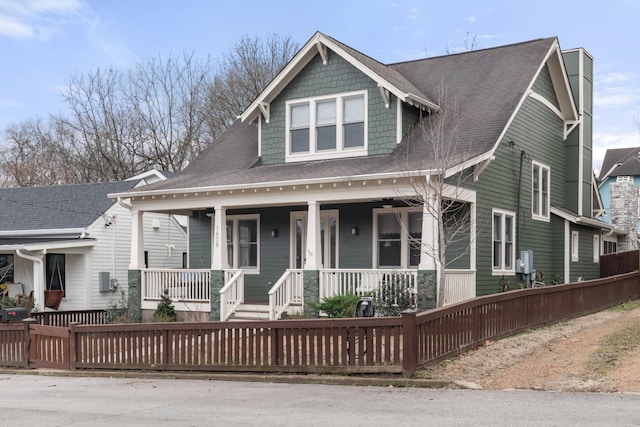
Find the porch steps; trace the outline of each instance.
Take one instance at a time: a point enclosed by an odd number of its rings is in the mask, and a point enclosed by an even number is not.
[[[266,304],[241,304],[231,316],[229,319],[231,321],[246,321],[265,320],[269,320],[269,306]]]

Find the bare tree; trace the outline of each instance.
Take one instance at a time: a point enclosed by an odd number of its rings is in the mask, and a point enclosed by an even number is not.
[[[197,60],[193,54],[171,55],[166,58],[158,57],[142,62],[128,72],[108,69],[72,76],[63,94],[70,113],[51,117],[46,125],[38,120],[29,120],[5,129],[6,146],[1,158],[1,185],[28,185],[122,180],[153,168],[176,172],[182,170],[208,144],[215,140],[259,94],[296,52],[297,46],[290,37],[283,37],[273,34],[269,39],[243,37],[218,65],[217,73],[209,59]]]
[[[85,168],[89,181],[123,179],[152,168],[178,172],[211,141],[205,127],[207,113],[204,101],[211,73],[209,61],[195,61],[192,55],[185,54],[181,57],[154,58],[139,65],[126,75],[112,69],[105,71],[98,70],[90,75],[73,77],[64,95],[72,114],[66,123],[75,133],[76,150],[86,159]]]
[[[471,142],[462,140],[459,131],[460,124],[457,101],[449,98],[446,88],[442,82],[435,92],[435,102],[440,108],[420,117],[413,139],[408,142],[406,151],[401,152],[399,159],[411,180],[412,185],[417,197],[407,203],[423,208],[428,216],[434,220],[435,228],[433,237],[422,235],[420,239],[412,238],[410,243],[434,261],[437,272],[437,290],[436,305],[440,306],[444,303],[445,289],[444,284],[446,267],[467,256],[474,238],[471,219],[471,205],[465,201],[468,190],[464,184],[473,178],[473,172],[459,167],[470,157]]]
[[[65,131],[53,122],[46,124],[39,120],[34,119],[10,126],[5,130],[6,144],[5,149],[0,152],[0,169],[2,177],[2,186],[17,186],[52,185],[66,183],[77,182],[77,173],[70,160],[68,147],[58,144],[65,137],[60,133]]]
[[[219,136],[250,104],[292,58],[299,48],[298,44],[293,41],[290,36],[283,37],[273,33],[268,39],[243,37],[238,41],[230,54],[225,55],[219,63],[215,78],[209,90],[209,127],[214,136]]]

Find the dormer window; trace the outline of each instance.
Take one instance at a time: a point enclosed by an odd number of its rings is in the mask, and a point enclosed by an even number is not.
[[[345,94],[291,101],[287,102],[287,162],[332,158],[359,156],[367,154],[366,132],[366,91]]]

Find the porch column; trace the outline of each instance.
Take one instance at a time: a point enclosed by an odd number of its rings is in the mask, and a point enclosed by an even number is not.
[[[131,227],[131,242],[130,261],[129,270],[138,270],[144,267],[144,245],[143,222],[143,213],[137,210],[132,210],[131,214],[132,216]]]
[[[143,221],[143,213],[138,210],[131,210],[132,217],[131,226],[131,239],[130,262],[128,274],[128,291],[127,293],[128,315],[133,321],[142,322],[142,313],[141,308],[142,304],[142,278],[141,269],[145,267],[144,262],[144,244]]]
[[[211,267],[210,300],[210,320],[216,321],[220,319],[221,310],[220,303],[220,291],[224,286],[224,269],[228,268],[227,244],[226,221],[226,207],[219,205],[214,206],[213,227],[213,237]]]
[[[320,204],[316,201],[308,201],[307,235],[305,253],[305,259],[303,276],[304,300],[314,303],[318,303],[320,294],[319,283],[319,270],[322,266],[320,223]],[[317,312],[305,303],[304,311],[312,316],[317,316]]]
[[[435,215],[438,211],[434,197],[429,195],[423,198],[420,262],[418,268],[418,308],[421,310],[435,308],[437,304],[438,274],[437,276],[439,254],[439,240],[438,221]]]
[[[45,269],[45,252],[41,251],[34,255],[25,254],[21,249],[16,249],[16,255],[24,259],[32,261],[33,277],[34,306],[32,306],[32,309],[36,309],[43,312],[45,308],[44,303],[45,299],[44,295],[44,291],[46,288]]]

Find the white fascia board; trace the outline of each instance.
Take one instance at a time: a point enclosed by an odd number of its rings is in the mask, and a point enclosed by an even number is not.
[[[92,247],[96,245],[96,240],[92,239],[80,239],[78,240],[68,241],[47,242],[33,243],[0,245],[0,250],[16,250],[18,249],[32,252],[65,249]]]
[[[606,223],[605,222],[577,215],[573,215],[557,208],[551,207],[550,210],[551,213],[559,217],[577,225],[583,225],[602,229],[607,231],[612,230],[616,231],[616,227],[614,225]]]
[[[316,54],[320,54],[318,47],[320,45],[325,46],[340,56],[346,61],[373,80],[381,87],[387,90],[401,100],[408,103],[421,105],[428,109],[436,111],[440,108],[435,104],[414,94],[409,93],[405,93],[377,74],[363,64],[345,51],[331,40],[317,32],[300,50],[294,57],[251,104],[239,117],[242,122],[255,120],[261,112],[261,105],[269,104],[278,94],[311,60]]]
[[[26,230],[20,230],[0,231],[0,237],[11,237],[15,238],[24,237],[56,237],[65,236],[74,237],[83,233],[83,232],[87,232],[87,228],[71,228],[67,229],[48,229]]]
[[[567,73],[559,46],[558,42],[556,39],[545,61],[548,65],[557,99],[564,117],[565,121],[574,121],[579,119],[578,111],[574,101]]]
[[[499,145],[505,136],[513,121],[519,112],[526,99],[533,93],[533,86],[543,68],[547,63],[550,57],[556,54],[556,58],[560,53],[559,47],[556,39],[545,58],[540,64],[538,69],[531,80],[528,87],[525,90],[511,116],[494,144],[493,148],[490,151],[490,155],[493,156]],[[570,88],[566,74],[566,70],[564,70],[564,64],[560,59],[560,64],[565,76],[564,80],[567,93],[570,97],[570,101],[572,108],[573,116],[568,118],[565,117],[565,120],[578,120],[577,111],[570,92]],[[554,82],[554,88],[555,86],[555,80]]]

